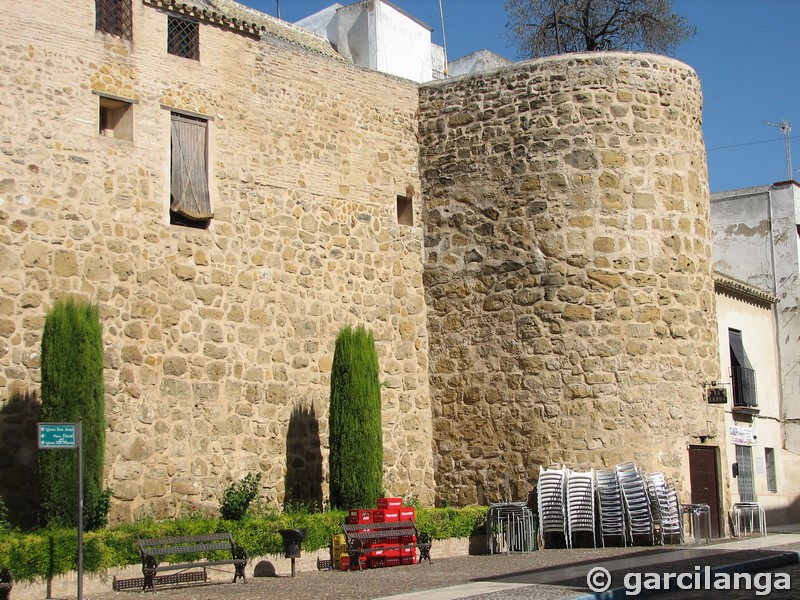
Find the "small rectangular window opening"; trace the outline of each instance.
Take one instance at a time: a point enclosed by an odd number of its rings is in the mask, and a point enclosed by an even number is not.
[[[133,141],[133,104],[120,100],[99,96],[99,134],[106,137],[111,137],[122,140]]]
[[[168,36],[167,45],[169,53],[178,56],[194,60],[199,60],[199,22],[172,16],[168,16]]]
[[[97,31],[130,40],[132,36],[132,23],[133,17],[131,0],[96,0],[96,27]]]
[[[777,493],[776,469],[774,448],[765,448],[765,459],[767,482],[767,492]]]
[[[409,226],[414,226],[413,215],[413,201],[411,195],[402,196],[398,194],[397,199],[397,220],[398,224]]]

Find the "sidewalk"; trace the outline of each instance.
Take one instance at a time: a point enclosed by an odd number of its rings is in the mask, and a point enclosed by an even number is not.
[[[418,565],[366,570],[362,572],[320,571],[302,571],[294,578],[288,576],[260,578],[252,577],[252,564],[248,569],[248,584],[231,584],[226,574],[210,572],[216,583],[193,587],[159,589],[156,596],[162,600],[352,600],[454,600],[458,598],[481,600],[563,599],[585,597],[590,593],[586,579],[591,568],[601,566],[611,571],[613,587],[620,587],[624,574],[637,571],[674,572],[691,572],[698,566],[718,567],[734,563],[763,572],[764,566],[753,561],[768,559],[779,565],[786,565],[785,552],[800,553],[800,525],[792,528],[774,527],[775,531],[791,531],[797,533],[774,533],[708,545],[696,545],[619,548],[589,548],[540,550],[529,554],[463,556],[437,559],[435,544],[432,551],[433,562]],[[85,600],[134,600],[141,597],[137,591],[112,592],[108,592],[85,594]],[[798,596],[796,591],[784,596],[771,593],[770,598],[792,598]],[[662,595],[664,599],[689,597],[684,591],[681,595]],[[59,600],[75,599],[73,594],[55,596]],[[724,594],[725,600],[738,600],[739,596]],[[795,591],[800,583],[800,567],[796,576]],[[741,598],[756,598],[762,596],[748,595]]]

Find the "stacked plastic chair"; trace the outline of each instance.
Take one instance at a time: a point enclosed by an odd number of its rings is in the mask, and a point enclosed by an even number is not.
[[[659,534],[662,546],[667,535],[672,542],[677,535],[681,543],[683,539],[682,520],[676,491],[672,483],[668,484],[663,473],[655,472],[647,475],[647,484],[653,518]]]
[[[617,537],[621,539],[623,546],[627,545],[626,526],[626,519],[621,491],[615,470],[597,470],[596,475],[596,484],[599,526],[601,542],[605,548],[605,537]]]
[[[653,516],[650,504],[649,495],[643,477],[634,463],[623,463],[616,466],[616,470],[622,493],[625,509],[628,534],[632,544],[636,536],[648,536],[651,544],[655,545],[655,532]]]
[[[542,547],[545,547],[545,539],[547,534],[557,533],[564,536],[569,544],[566,515],[565,496],[566,469],[543,469],[540,465],[539,470],[539,478],[537,484],[537,496],[539,519],[539,526],[542,542]]]
[[[570,470],[567,474],[566,490],[567,512],[567,546],[571,548],[574,543],[574,534],[584,532],[592,534],[593,547],[596,547],[595,505],[594,468],[587,472],[578,472]]]

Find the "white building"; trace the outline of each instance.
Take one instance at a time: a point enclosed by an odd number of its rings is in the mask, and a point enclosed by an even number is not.
[[[800,241],[797,234],[800,221],[800,188],[793,180],[769,185],[712,194],[711,204],[713,237],[714,270],[730,279],[726,285],[718,281],[717,309],[723,378],[729,383],[729,456],[739,475],[732,491],[733,503],[753,495],[768,512],[768,524],[800,517],[800,484],[795,484],[791,474],[800,466],[800,323],[797,313],[800,305]],[[753,489],[748,488],[751,478]]]
[[[723,405],[726,415],[726,430],[725,451],[731,485],[730,496],[732,505],[739,502],[758,502],[766,511],[768,524],[796,522],[800,514],[800,480],[793,476],[800,467],[800,456],[783,448],[782,406],[776,316],[776,298],[767,292],[717,273],[715,277],[715,289],[722,379],[715,385],[727,391],[727,402]],[[716,410],[715,406],[709,404],[709,410]]]
[[[489,70],[511,63],[508,59],[487,50],[479,50],[446,64],[446,53],[444,47],[431,42],[431,27],[388,0],[360,0],[347,5],[336,3],[295,23],[296,25],[326,38],[341,55],[356,65],[409,79],[421,83],[441,78]]]
[[[334,4],[294,24],[327,38],[338,52],[353,64],[419,82],[429,81],[443,76],[444,64],[444,49],[431,42],[432,28],[387,0],[361,0],[348,5]]]

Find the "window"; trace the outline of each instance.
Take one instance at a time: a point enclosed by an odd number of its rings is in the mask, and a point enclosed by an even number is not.
[[[204,119],[172,112],[171,117],[171,188],[170,223],[200,228],[207,228],[213,215],[211,208],[208,181],[207,156],[207,137],[208,121]]]
[[[753,466],[752,449],[750,446],[736,445],[736,459],[738,467],[738,490],[740,498],[740,502],[755,502],[756,500],[753,476]]]
[[[773,448],[765,448],[765,459],[767,483],[767,492],[777,492],[776,470],[775,461],[775,454]]]
[[[129,141],[133,141],[133,108],[132,103],[121,99],[99,96],[99,112],[98,119],[100,135]]]
[[[172,16],[168,16],[168,36],[167,47],[169,53],[178,56],[195,60],[199,60],[199,22]]]
[[[748,358],[743,345],[741,331],[729,329],[730,362],[731,366],[731,377],[734,408],[749,408],[753,409],[757,407],[755,372]]]
[[[130,40],[132,36],[132,11],[131,0],[96,0],[96,29],[98,31]]]
[[[402,225],[413,226],[413,204],[412,197],[410,194],[405,196],[397,195],[397,222]]]

